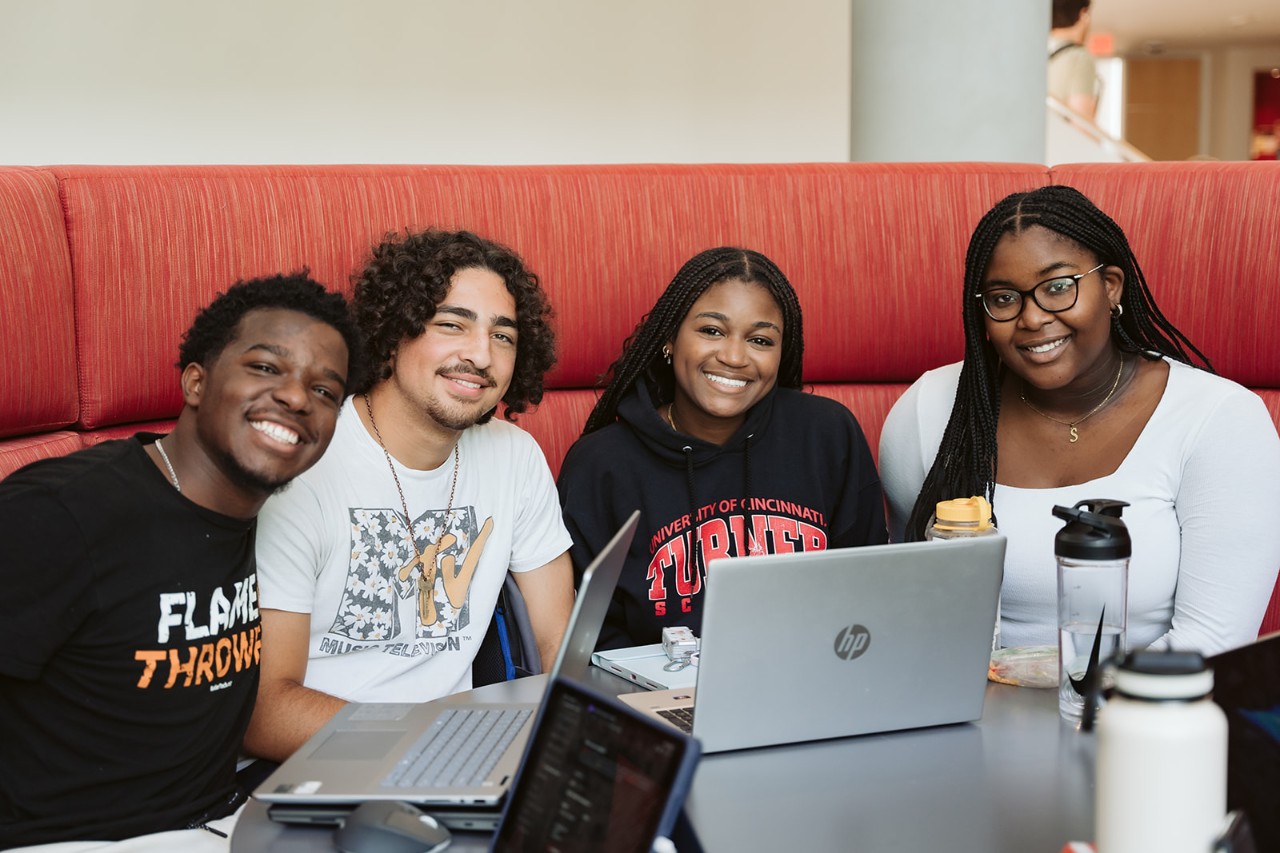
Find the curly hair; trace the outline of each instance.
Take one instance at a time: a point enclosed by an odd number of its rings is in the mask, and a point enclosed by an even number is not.
[[[502,400],[508,421],[543,399],[545,375],[556,362],[555,337],[550,321],[553,312],[536,276],[513,250],[465,230],[453,231],[430,229],[420,233],[390,234],[373,250],[371,260],[355,278],[354,307],[357,325],[365,338],[365,359],[370,369],[355,393],[363,393],[392,375],[392,359],[399,345],[420,335],[448,293],[455,273],[467,269],[486,269],[501,277],[516,303],[516,360],[512,381]],[[492,410],[477,421],[483,424],[495,414]]]
[[[685,263],[651,309],[624,342],[621,355],[600,379],[604,390],[582,429],[584,435],[616,422],[618,404],[639,379],[644,381],[655,403],[660,405],[673,400],[675,379],[672,368],[659,353],[663,344],[672,339],[694,303],[713,285],[729,280],[738,280],[759,285],[769,291],[780,308],[783,318],[783,336],[777,385],[788,388],[800,388],[802,383],[803,339],[803,318],[798,298],[790,282],[771,260],[759,252],[735,247],[718,247],[701,252]]]
[[[965,354],[953,408],[936,457],[905,527],[907,539],[923,539],[937,502],[961,496],[985,495],[994,506],[1001,362],[986,335],[984,315],[977,298],[991,257],[1000,239],[1007,234],[1018,234],[1038,225],[1074,242],[1104,265],[1118,267],[1124,274],[1121,317],[1112,319],[1111,338],[1117,349],[1151,358],[1162,356],[1213,372],[1212,363],[1159,310],[1122,228],[1079,191],[1068,186],[1047,186],[1028,192],[1011,194],[995,205],[978,223],[967,249],[962,312],[965,341]]]
[[[347,301],[342,294],[330,291],[309,277],[309,270],[305,268],[289,275],[284,274],[238,281],[197,314],[180,345],[177,366],[180,370],[193,363],[207,366],[214,362],[229,343],[235,339],[240,321],[251,311],[261,309],[280,309],[296,311],[329,325],[340,333],[348,349],[349,361],[346,388],[348,392],[362,380],[361,340]]]

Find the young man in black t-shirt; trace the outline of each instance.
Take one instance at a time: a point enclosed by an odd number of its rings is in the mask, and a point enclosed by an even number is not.
[[[260,638],[254,547],[255,517],[265,499],[319,459],[331,439],[350,375],[349,355],[359,352],[345,299],[301,275],[242,281],[198,314],[179,351],[184,405],[171,435],[142,434],[27,466],[0,483],[0,729],[0,848],[65,840],[114,840],[165,830],[196,828],[233,812],[242,800],[235,783],[236,758],[257,690]]]

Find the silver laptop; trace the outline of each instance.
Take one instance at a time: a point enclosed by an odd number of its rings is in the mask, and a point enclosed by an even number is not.
[[[497,806],[506,793],[518,766],[538,705],[534,703],[476,703],[447,698],[421,704],[351,703],[338,713],[260,786],[253,796],[270,804],[346,805],[376,799],[397,800],[429,805]],[[584,572],[561,647],[549,677],[582,678],[585,672],[640,517],[635,511]]]
[[[656,691],[619,696],[625,703],[677,726],[684,720],[706,753],[970,721],[981,718],[1006,543],[1003,535],[963,540],[898,544],[714,560],[709,564],[696,689]]]

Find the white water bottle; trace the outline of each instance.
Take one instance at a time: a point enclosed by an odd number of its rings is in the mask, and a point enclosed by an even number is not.
[[[1199,653],[1138,651],[1128,655],[1115,672],[1115,695],[1099,712],[1097,725],[1096,844],[1098,853],[1204,853],[1209,850],[1226,814],[1227,724],[1224,712],[1210,699],[1214,676]]]

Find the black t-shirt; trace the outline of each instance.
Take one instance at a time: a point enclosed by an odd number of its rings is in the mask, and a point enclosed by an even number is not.
[[[65,457],[33,463],[0,483],[0,733],[0,847],[74,839],[111,840],[186,826],[200,818],[221,815],[235,790],[235,761],[256,693],[260,645],[254,553],[255,522],[235,519],[202,508],[180,495],[145,454],[146,437],[110,442]]]

